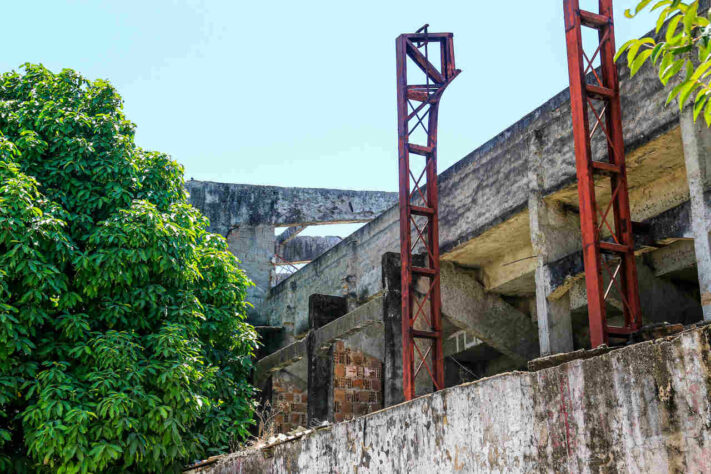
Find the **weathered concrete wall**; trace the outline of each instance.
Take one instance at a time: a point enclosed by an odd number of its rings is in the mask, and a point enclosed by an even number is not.
[[[215,474],[240,473],[293,473],[356,472],[360,473],[537,472],[711,472],[711,327],[706,326],[670,339],[638,344],[586,360],[580,360],[536,372],[511,373],[456,387],[350,421],[308,433],[299,439],[257,450],[227,456],[195,472]]]
[[[365,222],[371,220],[397,202],[397,193],[309,188],[291,188],[224,183],[206,182],[191,180],[184,184],[190,195],[191,204],[202,211],[210,220],[210,231],[226,236],[230,229],[238,225],[263,225],[288,226],[344,222]]]

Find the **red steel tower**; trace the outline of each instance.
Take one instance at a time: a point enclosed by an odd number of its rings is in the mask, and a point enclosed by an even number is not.
[[[415,397],[415,378],[423,368],[428,372],[435,390],[444,389],[440,288],[437,172],[437,125],[439,101],[445,89],[460,72],[455,67],[452,33],[429,33],[427,24],[415,33],[401,35],[396,39],[399,172],[399,198],[401,249],[403,384],[405,399],[409,400]],[[408,65],[416,67],[425,77],[415,85],[408,82]],[[413,252],[424,253],[424,264],[414,265]],[[411,143],[418,133],[424,143]],[[415,291],[416,284],[422,291]]]

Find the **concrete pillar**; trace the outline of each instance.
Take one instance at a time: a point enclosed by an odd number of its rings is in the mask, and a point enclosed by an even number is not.
[[[538,322],[540,356],[573,351],[573,341],[569,294],[567,293],[555,299],[550,297],[552,290],[552,270],[549,264],[562,257],[577,250],[580,240],[579,218],[575,213],[567,212],[560,203],[547,201],[543,198],[544,182],[543,172],[544,168],[543,158],[540,148],[541,137],[536,135],[532,138],[529,174],[530,181],[529,208],[530,227],[532,248],[537,260],[535,276],[536,288],[536,311]]]
[[[384,334],[384,358],[383,381],[383,393],[384,407],[395,405],[404,401],[404,395],[402,381],[402,336],[400,259],[400,255],[395,253],[387,253],[382,256],[382,281],[384,292],[383,314]]]
[[[706,126],[703,120],[693,123],[692,109],[688,108],[681,114],[680,123],[691,206],[691,224],[694,240],[702,307],[705,321],[711,321],[711,242],[709,238],[709,232],[711,220],[711,210],[706,193],[709,188],[709,176],[711,172],[711,131]]]
[[[333,345],[326,351],[322,351],[315,347],[315,340],[314,333],[312,330],[307,337],[308,359],[308,372],[307,415],[308,425],[315,425],[325,421],[333,422]]]
[[[347,310],[346,298],[335,296],[314,294],[309,297],[309,321],[310,331],[307,337],[307,347],[308,369],[307,378],[308,382],[307,407],[307,418],[310,425],[326,421],[333,421],[333,344],[329,349],[324,351],[316,342],[315,331],[325,325],[346,314]]]
[[[227,238],[229,250],[241,261],[241,267],[255,286],[248,288],[247,293],[247,300],[255,307],[250,310],[248,322],[259,325],[267,325],[268,321],[260,313],[260,306],[270,288],[271,260],[274,254],[275,243],[274,226],[270,225],[259,225],[253,226],[241,225],[229,231]]]

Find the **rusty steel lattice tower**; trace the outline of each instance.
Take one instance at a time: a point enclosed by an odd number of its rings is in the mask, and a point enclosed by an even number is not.
[[[573,125],[579,200],[591,343],[593,348],[608,343],[608,336],[627,337],[639,330],[642,321],[634,249],[634,245],[625,162],[618,72],[614,61],[615,45],[612,0],[599,0],[599,14],[580,10],[579,0],[564,0],[565,27],[570,81],[571,108]],[[608,326],[605,303],[614,287],[623,303],[624,325],[620,327]],[[597,31],[597,47],[591,57],[583,49],[582,26]],[[609,180],[610,202],[599,207],[595,192],[597,180]],[[608,151],[600,162],[593,155],[592,139],[599,130],[604,138],[602,149]],[[599,56],[599,71],[593,66]],[[609,280],[605,286],[603,271]],[[609,233],[609,238],[603,239],[603,233]],[[590,119],[595,122],[590,130]]]
[[[444,389],[444,371],[442,341],[440,286],[437,171],[437,126],[439,102],[444,91],[459,73],[455,66],[452,33],[429,33],[426,25],[415,33],[400,35],[396,41],[399,172],[399,196],[401,251],[403,386],[405,399],[409,400],[415,397],[415,378],[424,367],[431,379],[435,390]],[[408,63],[417,67],[425,77],[417,84],[408,84]],[[413,254],[417,250],[425,254],[424,263],[420,266],[413,264]],[[417,133],[426,144],[415,144],[410,141]],[[421,291],[415,292],[415,284],[421,284]],[[430,61],[438,56],[439,61]]]

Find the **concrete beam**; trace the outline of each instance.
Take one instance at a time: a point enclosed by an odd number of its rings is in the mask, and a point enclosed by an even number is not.
[[[637,255],[647,253],[651,250],[671,244],[679,240],[688,239],[692,236],[692,232],[690,218],[691,204],[687,201],[652,218],[644,221],[639,225],[633,227]],[[549,297],[554,299],[563,296],[574,282],[584,277],[584,265],[582,255],[582,250],[578,250],[560,257],[549,263],[550,273],[550,290]],[[711,202],[711,193],[706,193],[704,197],[707,203]]]
[[[539,353],[537,331],[530,318],[494,294],[486,293],[483,287],[477,280],[474,272],[459,268],[449,262],[441,262],[442,314],[461,329],[467,329],[478,338],[497,350],[521,363],[537,357]]]
[[[276,245],[279,246],[285,244],[295,237],[308,226],[293,226],[289,227],[276,237]]]
[[[306,339],[301,339],[259,360],[255,366],[254,385],[259,388],[271,374],[291,365],[307,357],[307,343]]]
[[[296,236],[277,248],[277,254],[285,260],[293,264],[307,263],[314,260],[334,246],[342,241],[341,237],[331,236]]]
[[[637,260],[638,281],[644,324],[667,322],[689,324],[699,321],[703,317],[698,302],[692,298],[687,293],[672,282],[657,275],[657,270],[646,264],[640,256]],[[584,278],[579,278],[570,288],[570,302],[571,310],[581,309],[587,305],[585,282]],[[613,287],[607,301],[611,306],[623,311],[623,303],[616,288]],[[609,318],[610,325],[618,325],[622,323],[621,318],[619,321]],[[607,277],[604,285],[610,284]]]
[[[696,259],[693,239],[689,240],[680,240],[649,254],[648,259],[650,265],[654,272],[655,276],[660,277],[676,272],[690,268],[696,265]]]
[[[329,223],[368,222],[397,203],[397,193],[309,188],[287,188],[283,187],[207,182],[191,180],[185,183],[185,188],[190,194],[190,202],[210,219],[210,231],[226,236],[230,230],[237,226],[246,225],[298,226]]]

